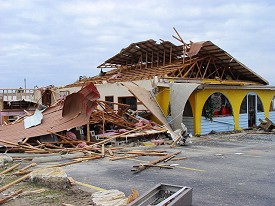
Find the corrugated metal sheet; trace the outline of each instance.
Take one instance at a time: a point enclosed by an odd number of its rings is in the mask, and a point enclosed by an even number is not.
[[[48,134],[52,132],[57,132],[69,129],[86,124],[88,122],[92,109],[94,109],[96,105],[93,101],[99,98],[100,96],[95,86],[93,85],[89,85],[78,92],[83,94],[84,99],[83,104],[87,109],[82,111],[82,112],[75,116],[70,115],[62,117],[63,105],[48,108],[47,110],[43,112],[43,117],[42,122],[40,125],[26,129],[24,127],[24,122],[17,123],[12,125],[7,125],[0,127],[0,139],[12,142],[12,143],[16,143],[21,140],[28,137],[34,137]]]

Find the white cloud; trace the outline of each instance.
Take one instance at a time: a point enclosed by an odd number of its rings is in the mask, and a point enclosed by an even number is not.
[[[130,43],[150,39],[162,39],[171,41],[177,44],[177,40],[171,37],[176,33],[171,29],[175,26],[185,41],[193,41],[210,40],[258,73],[275,85],[275,73],[271,69],[275,63],[273,59],[275,52],[274,34],[275,30],[273,24],[275,4],[267,0],[263,1],[246,0],[242,1],[198,0],[194,1],[158,0],[149,1],[145,0],[134,1],[120,0],[108,0],[104,1],[96,0],[66,0],[54,1],[42,0],[38,1],[28,0],[0,0],[0,40],[1,44],[0,51],[0,87],[20,87],[22,76],[26,75],[30,87],[36,85],[42,86],[50,84],[61,85],[70,83],[75,80],[81,75],[92,76],[98,73],[96,66],[117,53],[123,48],[127,47]]]

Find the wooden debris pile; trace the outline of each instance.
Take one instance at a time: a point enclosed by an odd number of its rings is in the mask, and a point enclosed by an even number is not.
[[[90,120],[92,127],[87,130],[87,136],[91,130],[94,134],[101,138],[107,138],[111,135],[116,134],[116,135],[122,132],[127,130],[131,130],[138,127],[145,126],[143,129],[151,132],[147,132],[139,133],[135,132],[135,135],[133,134],[127,137],[138,137],[153,134],[163,133],[168,131],[156,123],[137,116],[133,115],[129,109],[130,106],[126,104],[118,103],[103,101],[97,101],[98,106],[97,109],[92,112]],[[114,107],[118,107],[115,111]],[[124,135],[119,138],[125,137]]]
[[[150,167],[154,167],[165,168],[172,169],[171,165],[156,165],[161,162],[166,162],[170,160],[176,156],[176,155],[180,153],[181,152],[176,152],[169,154],[164,154],[166,155],[156,160],[150,162],[146,164],[141,164],[136,166],[132,166],[135,167],[131,170],[135,173],[138,173]]]
[[[271,130],[275,129],[275,125],[270,119],[266,117],[265,120],[259,119],[260,123],[259,127],[263,129],[265,131],[273,131]]]
[[[144,150],[140,149],[130,150],[126,147],[107,147],[107,143],[111,141],[111,139],[115,138],[120,135],[114,136],[96,143],[90,143],[85,146],[86,147],[78,148],[75,145],[79,142],[73,142],[74,147],[60,148],[56,148],[51,145],[47,145],[43,143],[33,146],[27,143],[24,143],[20,145],[13,145],[18,149],[22,149],[27,153],[29,152],[45,154],[57,153],[56,155],[64,153],[74,154],[78,152],[82,152],[83,156],[76,157],[71,160],[67,160],[61,159],[61,162],[46,166],[48,168],[57,167],[61,167],[73,164],[82,163],[93,160],[105,158],[109,158],[110,161],[114,161],[119,160],[130,158],[135,158],[143,156],[154,156],[161,157],[153,161],[143,163],[138,165],[134,165],[132,169],[133,173],[138,173],[148,168],[153,167],[168,169],[173,169],[176,164],[159,164],[162,162],[166,163],[171,160],[185,160],[187,157],[174,158],[181,152],[176,152],[170,153],[165,150],[157,149]],[[0,188],[0,193],[8,189],[14,185],[19,183],[29,178],[29,173],[33,172],[32,168],[35,168],[39,163],[31,162],[26,165],[22,168],[22,163],[33,160],[33,158],[27,158],[23,157],[18,157],[12,158],[15,164],[8,167],[0,173],[0,180],[8,176],[15,176],[18,178],[13,181],[1,187]],[[19,195],[20,194],[24,194],[24,192],[20,190],[14,192],[8,196],[2,199],[0,199],[0,203],[3,203]],[[129,133],[137,131],[142,129],[147,126],[142,126],[129,131],[122,133],[125,135]],[[66,138],[62,137],[65,143]]]

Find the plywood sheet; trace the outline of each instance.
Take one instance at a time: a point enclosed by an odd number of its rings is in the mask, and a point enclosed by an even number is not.
[[[171,108],[172,122],[173,128],[174,130],[179,129],[181,129],[181,125],[182,121],[183,113],[185,106],[186,103],[192,93],[200,84],[194,83],[171,83],[170,88],[170,100]]]
[[[169,132],[173,132],[173,131],[168,122],[162,110],[161,109],[152,93],[144,88],[139,86],[125,85],[128,89],[139,101],[143,103],[143,104],[163,125],[167,128]]]

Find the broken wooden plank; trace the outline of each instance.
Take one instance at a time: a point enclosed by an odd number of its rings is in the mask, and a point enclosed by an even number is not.
[[[175,157],[175,155],[172,156],[164,160],[164,162],[167,162]]]
[[[102,156],[97,155],[97,156],[83,157],[77,158],[73,160],[77,160],[75,161],[79,160],[85,161],[90,160],[97,159],[98,158],[102,158]],[[95,158],[95,157],[96,157],[97,158]]]
[[[146,125],[144,126],[143,126],[136,128],[132,130],[130,130],[126,132],[122,133],[118,135],[111,136],[111,137],[105,140],[101,141],[97,143],[92,144],[94,145],[87,146],[90,147],[97,145],[101,145],[106,143],[112,140],[120,137],[127,134],[143,129],[148,126]]]
[[[13,160],[16,161],[32,161],[33,158],[29,158],[19,157],[13,157]]]
[[[107,150],[110,155],[110,156],[114,156],[114,155],[111,149],[109,149]]]
[[[111,157],[110,160],[113,161],[123,159],[130,158],[134,158],[139,156],[141,155],[136,154],[138,155],[131,155],[121,156]]]
[[[167,154],[168,153],[163,153],[149,152],[135,151],[130,151],[128,152],[118,152],[118,154],[138,154],[142,156],[166,156]]]
[[[12,181],[14,182],[9,183],[6,185],[0,188],[0,193],[11,187],[16,184],[28,178],[29,176],[29,174],[25,175],[16,180]]]
[[[177,158],[172,158],[171,161],[185,160],[188,158],[186,157],[181,157]]]
[[[50,133],[55,135],[59,137],[64,141],[71,145],[71,146],[75,147],[76,145],[73,144],[68,137],[58,134],[54,132],[50,132],[49,130]]]
[[[134,171],[134,173],[138,173],[144,170],[148,167],[148,165],[154,165],[167,159],[171,157],[172,156],[174,156],[182,152],[179,152],[181,151],[172,153],[160,158],[160,159],[155,160],[148,163],[148,164],[147,166],[143,165],[140,165],[136,171]]]
[[[31,170],[21,170],[23,171],[18,171],[10,175],[16,175],[17,176],[29,174],[29,173],[33,171]]]
[[[102,157],[106,156],[105,155],[105,146],[106,145],[102,144],[101,153]]]
[[[26,191],[20,194],[20,196],[26,196],[34,194],[38,194],[46,191],[46,189],[42,189],[44,188],[30,191]]]
[[[25,171],[31,167],[33,167],[37,165],[37,163],[32,163],[20,169],[12,174],[13,175],[17,175],[24,174],[24,173],[26,174],[31,171]]]
[[[177,143],[178,143],[181,138],[180,134],[174,141],[170,147],[175,147]]]
[[[12,142],[4,140],[1,140],[0,138],[0,142],[11,145],[18,147],[22,147],[26,149],[30,149],[34,150],[45,151],[43,149],[37,148],[30,146],[28,146],[20,144],[16,144]]]
[[[21,189],[20,189],[18,190],[12,194],[2,199],[0,199],[0,205],[5,203],[11,199],[17,196],[24,191]]]
[[[142,166],[153,167],[165,168],[169,169],[173,169],[173,167],[169,165],[162,165],[164,164],[160,165],[154,165],[146,164],[142,164],[140,165],[135,166],[133,167],[138,167],[142,165]]]
[[[69,162],[58,164],[49,166],[46,168],[59,167],[65,166],[69,165],[82,162],[82,161],[89,160],[98,159],[103,157],[100,156],[94,156],[96,157],[85,158],[84,160],[84,158],[76,160]]]
[[[18,163],[14,165],[9,168],[8,168],[0,173],[0,175],[6,174],[7,173],[11,171],[21,165],[21,163]]]
[[[131,150],[134,151],[138,151],[151,152],[164,153],[168,151],[166,150]]]

